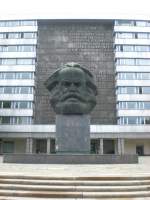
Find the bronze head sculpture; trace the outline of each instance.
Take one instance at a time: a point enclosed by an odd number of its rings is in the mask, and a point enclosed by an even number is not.
[[[96,101],[97,89],[94,83],[93,77],[91,73],[86,69],[80,66],[79,64],[75,63],[68,63],[53,73],[48,79],[45,83],[46,87],[50,92],[50,102],[56,114],[86,114],[90,113],[95,106],[96,105]]]

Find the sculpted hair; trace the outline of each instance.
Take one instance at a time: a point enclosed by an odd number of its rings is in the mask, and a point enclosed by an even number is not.
[[[71,68],[78,68],[82,70],[85,74],[86,82],[87,87],[91,88],[93,90],[95,97],[97,94],[97,89],[94,83],[94,79],[92,74],[86,69],[82,67],[77,63],[68,63],[66,64],[62,67],[54,72],[47,80],[45,83],[46,88],[50,91],[54,89],[59,83],[59,72],[63,69],[70,67]]]

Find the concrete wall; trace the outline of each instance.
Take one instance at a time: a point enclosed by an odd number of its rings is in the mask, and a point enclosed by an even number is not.
[[[21,139],[16,139],[15,142],[15,153],[25,153],[26,151],[26,138],[25,140]]]
[[[125,142],[125,154],[136,154],[136,146],[141,145],[145,146],[144,147],[144,155],[150,155],[150,140],[146,139],[139,139],[135,140],[131,139],[130,140],[126,139]]]
[[[50,106],[49,101],[49,94],[44,85],[45,80],[61,65],[70,62],[78,62],[83,66],[88,68],[95,76],[98,89],[97,105],[92,113],[91,123],[96,124],[116,124],[116,110],[115,87],[114,58],[113,47],[113,26],[112,22],[107,21],[83,22],[80,21],[76,22],[75,21],[69,22],[55,22],[48,20],[44,20],[39,22],[38,26],[38,30],[37,62],[38,64],[36,68],[36,87],[35,96],[36,94],[35,103],[35,124],[43,124],[54,123],[55,115]]]

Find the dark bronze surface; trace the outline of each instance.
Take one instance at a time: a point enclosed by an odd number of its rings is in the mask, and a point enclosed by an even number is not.
[[[80,66],[79,64],[75,63],[68,63],[62,67],[52,74],[45,83],[45,84],[47,88],[50,92],[50,102],[56,114],[86,114],[90,113],[95,106],[96,102],[97,88],[96,88],[92,74],[86,69]]]

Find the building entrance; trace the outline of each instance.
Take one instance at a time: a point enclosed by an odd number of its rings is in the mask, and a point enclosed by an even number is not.
[[[144,155],[144,146],[143,145],[140,145],[136,146],[136,154],[140,155],[140,156]]]
[[[47,140],[45,139],[36,139],[35,143],[36,141],[35,149],[36,147],[36,153],[46,153],[47,151]]]
[[[100,144],[99,140],[95,139],[92,139],[91,142],[91,153],[96,154],[100,153],[99,152]]]
[[[104,154],[115,154],[115,140],[109,139],[104,139],[103,142],[103,150]]]

